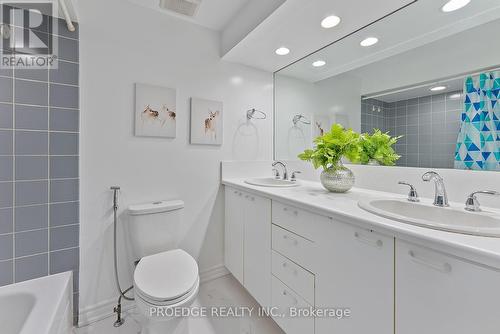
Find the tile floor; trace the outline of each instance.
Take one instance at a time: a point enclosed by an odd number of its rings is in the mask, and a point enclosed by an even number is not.
[[[282,330],[270,319],[253,314],[251,317],[213,318],[206,317],[202,318],[188,318],[187,323],[190,334],[283,334]],[[255,301],[241,286],[232,276],[227,276],[208,282],[202,285],[197,299],[193,306],[225,306],[256,307],[257,305]],[[125,324],[118,328],[113,327],[114,318],[108,318],[88,326],[76,329],[76,334],[136,334],[140,333],[139,315],[133,310],[125,314]]]

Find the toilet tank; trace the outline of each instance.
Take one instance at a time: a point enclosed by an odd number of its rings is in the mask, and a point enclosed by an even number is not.
[[[184,202],[180,200],[173,200],[169,201],[161,201],[132,205],[128,207],[129,223],[128,229],[129,237],[131,242],[134,260],[138,260],[145,256],[151,255],[174,249],[178,247],[179,239],[178,230],[180,226],[181,218],[181,213],[184,206]]]

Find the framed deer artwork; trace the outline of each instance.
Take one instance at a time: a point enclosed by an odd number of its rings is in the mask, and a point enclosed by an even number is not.
[[[176,137],[176,90],[174,89],[144,84],[135,83],[135,100],[136,104],[135,111],[135,136],[174,138]]]
[[[191,144],[214,145],[221,145],[223,138],[223,103],[221,102],[198,98],[191,98],[191,125],[190,142]]]

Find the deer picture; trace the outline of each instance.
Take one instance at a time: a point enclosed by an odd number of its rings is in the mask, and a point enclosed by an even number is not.
[[[168,119],[175,121],[176,119],[176,112],[171,110],[165,105],[162,106],[161,111],[155,110],[149,105],[147,105],[142,113],[141,117],[144,123],[144,121],[158,122],[162,127]]]
[[[217,119],[220,113],[220,111],[216,110],[218,111],[212,112],[210,109],[208,113],[208,118],[205,119],[204,123],[205,135],[211,136],[210,137],[214,140],[218,139],[217,138],[217,124],[216,126]]]
[[[320,135],[321,136],[325,135],[324,134],[324,129],[322,128],[322,124],[319,122],[315,122],[317,128],[318,128]]]

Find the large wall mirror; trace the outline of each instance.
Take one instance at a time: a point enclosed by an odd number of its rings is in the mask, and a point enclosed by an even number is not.
[[[474,0],[459,10],[448,12],[442,10],[443,1],[431,0],[419,0],[411,5],[337,42],[326,47],[275,73],[275,159],[296,160],[298,154],[314,145],[312,140],[337,123],[361,133],[369,133],[377,129],[395,136],[402,136],[393,147],[401,157],[395,164],[399,166],[437,168],[452,168],[500,171],[500,103],[496,103],[500,96],[500,0]]]

